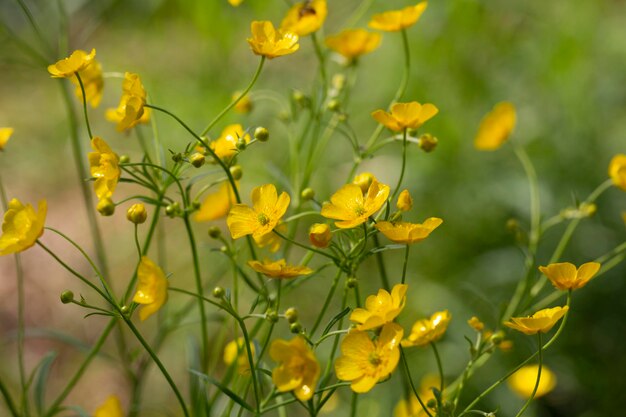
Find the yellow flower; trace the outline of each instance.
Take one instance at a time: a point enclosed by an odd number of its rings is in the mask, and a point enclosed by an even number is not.
[[[138,74],[126,72],[122,87],[122,96],[118,107],[114,109],[112,108],[107,110],[106,115],[107,120],[117,123],[116,130],[121,131],[129,129],[140,123],[148,123],[150,119],[150,113],[148,108],[144,108],[147,96],[144,87]]]
[[[510,376],[507,382],[509,388],[521,397],[525,399],[530,398],[536,384],[538,371],[538,365],[526,365]],[[547,394],[553,390],[556,385],[557,381],[556,375],[547,367],[543,364],[541,372],[540,381],[534,398],[538,398]]]
[[[93,48],[89,54],[82,50],[75,50],[69,57],[60,60],[54,64],[48,66],[48,71],[53,78],[68,78],[73,77],[76,72],[83,70],[89,66],[94,59],[97,51]]]
[[[234,107],[235,111],[243,114],[248,113],[252,110],[253,106],[252,100],[251,100],[249,95],[245,95]],[[237,91],[232,94],[231,98],[234,102],[241,94],[241,91]]]
[[[236,7],[240,5],[243,1],[244,0],[228,0],[228,3],[234,7]]]
[[[427,415],[417,399],[416,395],[411,395],[409,402],[405,399],[400,400],[394,409],[393,417],[426,417]],[[432,387],[440,387],[440,380],[438,376],[433,374],[426,374],[420,382],[419,393],[420,397],[425,404],[431,400],[435,400],[434,393],[433,395]]]
[[[6,144],[12,135],[15,129],[7,127],[3,127],[5,128],[0,128],[0,151],[4,150],[4,148]]]
[[[289,195],[284,192],[278,197],[276,187],[272,184],[266,184],[262,186],[254,188],[251,195],[253,207],[249,207],[243,204],[237,204],[232,207],[227,218],[227,225],[233,239],[252,234],[253,238],[257,239],[266,234],[272,232],[288,208],[290,201]]]
[[[586,285],[600,269],[601,264],[596,262],[589,262],[582,265],[577,269],[576,266],[568,262],[563,263],[554,263],[547,266],[540,266],[539,269],[552,283],[556,288],[561,290],[578,289]]]
[[[123,417],[124,415],[119,398],[115,395],[110,395],[105,401],[105,402],[96,409],[94,413],[94,417]]]
[[[198,222],[205,222],[219,219],[226,216],[231,208],[236,202],[235,194],[229,181],[223,181],[220,185],[217,191],[207,194],[199,209],[194,216],[194,220]]]
[[[94,109],[98,106],[101,100],[104,86],[104,82],[101,65],[97,60],[93,59],[91,63],[84,69],[79,72],[85,91],[86,100]],[[82,101],[82,91],[77,77],[72,77],[70,80],[76,86],[75,95]]]
[[[390,114],[381,109],[376,110],[371,114],[374,119],[392,131],[399,132],[408,128],[417,129],[437,114],[439,110],[433,104],[427,103],[423,105],[415,101],[407,103],[396,103],[392,105]]]
[[[486,151],[492,151],[497,149],[507,140],[515,126],[516,122],[516,111],[514,105],[508,102],[500,102],[494,106],[491,112],[484,116],[482,120],[476,137],[474,143],[475,149]]]
[[[615,185],[622,190],[626,191],[626,154],[618,154],[613,157],[609,165],[609,170],[608,168],[609,175]]]
[[[7,211],[5,212],[2,225],[2,236],[0,236],[0,256],[21,252],[33,246],[39,237],[43,234],[43,230],[47,211],[47,204],[46,200],[41,200],[38,204],[38,212],[29,204],[25,205],[15,198],[9,202]]]
[[[352,182],[354,184],[358,185],[361,189],[362,193],[366,193],[372,183],[372,182],[377,180],[375,176],[372,173],[366,172],[359,174],[355,176]]]
[[[312,245],[319,248],[325,248],[329,246],[332,236],[329,225],[321,223],[316,223],[311,226],[309,230],[309,239]]]
[[[311,274],[313,270],[305,266],[301,266],[287,265],[285,259],[281,259],[277,261],[271,261],[266,259],[262,262],[254,260],[248,261],[248,265],[256,271],[272,278],[293,278],[298,276]]]
[[[94,187],[98,199],[103,199],[111,197],[116,187],[121,174],[119,166],[119,156],[111,150],[107,143],[99,137],[94,137],[91,141],[91,145],[95,152],[90,152],[88,155],[91,175],[95,178]]]
[[[484,328],[484,323],[480,321],[481,320],[474,316],[468,320],[467,324],[475,330],[475,331],[480,332],[485,329]]]
[[[403,309],[406,301],[406,293],[408,286],[405,284],[396,284],[392,289],[391,294],[387,291],[383,289],[379,289],[377,295],[371,295],[367,297],[365,304],[365,308],[355,308],[349,317],[351,321],[357,323],[356,329],[362,331],[374,329],[393,321]]]
[[[341,355],[335,363],[335,369],[338,379],[351,382],[351,389],[357,393],[364,393],[370,391],[378,381],[386,378],[393,372],[397,365],[400,357],[399,345],[403,335],[403,330],[398,324],[388,323],[383,326],[379,336],[375,341],[370,340],[367,332],[356,330],[350,332],[341,343]]]
[[[137,270],[138,283],[136,292],[133,298],[134,302],[145,305],[139,312],[140,319],[143,321],[160,309],[162,305],[166,302],[167,298],[168,281],[162,269],[145,256],[143,256]]]
[[[381,184],[374,180],[365,195],[357,184],[346,184],[331,196],[331,202],[324,203],[321,211],[321,215],[328,218],[340,220],[334,224],[340,228],[353,228],[367,221],[369,217],[375,213],[383,206],[386,201],[390,190],[388,185]]]
[[[380,221],[375,225],[376,229],[392,241],[396,243],[410,244],[422,241],[428,237],[431,233],[434,230],[442,224],[443,220],[435,217],[431,217],[420,224],[418,223],[398,222],[394,223],[386,221]]]
[[[427,7],[427,1],[423,1],[414,6],[410,6],[399,10],[390,11],[374,15],[368,25],[371,28],[389,32],[398,31],[411,26],[417,22]]]
[[[558,320],[560,320],[567,312],[569,308],[567,305],[563,307],[558,307],[543,309],[528,317],[512,317],[509,321],[504,323],[506,326],[524,333],[524,334],[529,335],[535,334],[539,332],[546,333],[551,330]]]
[[[261,248],[265,247],[267,246],[270,252],[274,253],[278,251],[282,245],[283,239],[275,233],[267,233],[267,234],[254,238],[255,243]],[[276,230],[281,233],[286,233],[287,229],[287,225],[285,223],[279,222],[275,229]]]
[[[413,200],[408,190],[405,189],[399,194],[397,202],[397,206],[398,210],[405,212],[411,210],[411,209],[413,205]]]
[[[228,366],[236,360],[238,368],[237,368],[239,375],[250,375],[250,365],[245,344],[245,338],[240,337],[230,342],[224,347],[223,360]],[[255,354],[255,348],[254,343],[250,342],[249,347],[253,357]]]
[[[242,125],[238,124],[232,124],[225,127],[222,132],[220,137],[216,140],[210,143],[210,147],[221,160],[228,160],[234,156],[237,152],[236,143],[242,137],[246,144],[250,142],[250,135],[244,132]]]
[[[415,322],[407,339],[402,341],[402,347],[424,346],[436,341],[442,337],[446,331],[452,315],[446,310],[434,313],[429,319],[422,319]]]
[[[272,375],[272,380],[279,392],[283,392],[294,391],[294,395],[301,401],[306,401],[312,398],[320,373],[320,366],[314,354],[300,335],[289,341],[278,339],[272,342],[269,353],[271,358],[278,363],[278,367],[273,370]]]
[[[289,31],[294,33],[299,36],[305,36],[318,30],[323,24],[327,14],[327,7],[326,0],[309,0],[295,4],[290,8],[282,22],[280,27],[281,31]]]
[[[327,47],[343,56],[350,61],[360,56],[371,52],[379,47],[381,40],[381,35],[377,33],[367,31],[363,29],[349,29],[343,31],[339,34],[327,37],[325,42]]]
[[[298,35],[292,32],[283,32],[275,29],[272,23],[268,21],[253,21],[251,25],[252,38],[247,39],[252,51],[257,55],[265,56],[269,59],[293,53],[299,49],[298,39]]]

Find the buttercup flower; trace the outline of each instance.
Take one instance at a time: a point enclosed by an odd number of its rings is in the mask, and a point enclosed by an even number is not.
[[[354,184],[358,185],[360,188],[363,194],[365,194],[368,190],[373,181],[377,180],[375,176],[372,173],[366,172],[359,174],[355,176],[352,182]]]
[[[144,305],[139,312],[140,319],[143,321],[160,309],[167,299],[167,295],[168,281],[162,269],[145,256],[143,256],[137,270],[138,283],[136,292],[133,298],[134,302]]]
[[[231,124],[224,128],[219,138],[209,144],[210,147],[221,160],[228,160],[238,153],[236,145],[238,140],[242,138],[246,144],[250,142],[250,134],[244,134],[243,126],[239,124]]]
[[[96,409],[94,413],[94,417],[123,417],[124,415],[119,398],[115,395],[110,395],[105,401],[105,402]]]
[[[351,389],[357,393],[364,393],[370,391],[378,381],[387,378],[395,369],[399,361],[400,355],[399,345],[403,335],[403,330],[398,324],[388,323],[383,326],[379,336],[376,340],[372,341],[366,332],[357,330],[351,331],[343,340],[340,347],[342,355],[337,360],[335,364],[335,370],[338,379],[351,382]]]
[[[410,334],[402,343],[402,347],[424,346],[436,341],[442,337],[446,331],[452,315],[447,310],[434,313],[429,319],[418,320],[413,326]]]
[[[343,56],[350,61],[360,56],[371,52],[379,47],[381,40],[381,35],[377,33],[367,31],[363,29],[350,29],[340,32],[339,34],[327,37],[325,42],[327,47]]]
[[[289,31],[294,33],[299,36],[305,36],[318,30],[323,24],[327,14],[327,7],[326,0],[310,0],[295,4],[294,6],[290,8],[282,22],[280,27],[281,31]]]
[[[491,112],[484,116],[482,120],[476,137],[474,143],[475,148],[479,150],[490,151],[496,150],[507,140],[514,128],[516,123],[516,110],[512,103],[506,102],[502,102],[495,105]]]
[[[405,212],[411,210],[411,209],[413,205],[413,200],[408,190],[404,189],[399,195],[397,201],[397,205],[398,210]]]
[[[405,399],[400,400],[394,409],[393,417],[424,417],[428,416],[418,401],[416,396],[411,394],[409,402]],[[431,399],[435,400],[433,392],[431,388],[440,386],[440,380],[438,376],[433,374],[428,374],[420,380],[419,392],[419,396],[426,405]]]
[[[563,263],[554,263],[547,266],[540,266],[539,269],[552,283],[559,290],[579,289],[586,285],[600,269],[601,264],[594,262],[589,262],[582,265],[577,269],[576,266],[568,262]]]
[[[626,154],[618,154],[613,157],[609,165],[609,175],[613,182],[615,186],[625,191],[626,191]]]
[[[332,236],[329,225],[324,223],[316,223],[311,226],[309,230],[309,239],[312,245],[319,248],[325,248],[329,246]]]
[[[251,25],[252,38],[247,39],[252,51],[257,55],[264,56],[270,59],[296,52],[299,48],[298,42],[299,38],[297,34],[288,31],[284,32],[275,29],[272,23],[268,21],[253,21]]]
[[[89,54],[82,50],[75,50],[69,57],[60,60],[54,64],[48,66],[48,71],[53,78],[69,78],[74,76],[76,72],[82,71],[89,66],[94,59],[97,51],[93,48]]]
[[[251,195],[253,207],[249,207],[243,204],[237,204],[232,207],[227,218],[227,225],[230,231],[232,238],[236,239],[246,235],[252,235],[255,240],[272,231],[276,226],[281,218],[285,214],[290,202],[290,197],[285,191],[278,197],[276,187],[272,184],[266,184],[262,186],[254,188]]]
[[[101,65],[97,60],[93,59],[91,63],[84,69],[79,72],[85,91],[86,100],[94,109],[98,106],[101,100],[104,86],[104,82]],[[73,77],[69,79],[76,86],[75,95],[82,101],[82,91],[77,77]]]
[[[507,382],[510,389],[523,398],[526,399],[530,398],[536,384],[538,369],[538,365],[527,365],[521,368],[508,378]],[[555,375],[547,366],[543,365],[541,372],[540,381],[536,392],[534,398],[542,397],[552,391],[556,385],[557,379]]]
[[[280,248],[282,244],[283,239],[275,233],[268,233],[258,237],[253,238],[256,244],[261,248],[268,247],[269,251],[273,253],[277,252]],[[287,224],[280,222],[274,229],[282,234],[287,232]]]
[[[419,242],[427,238],[431,233],[434,230],[442,224],[443,220],[435,217],[431,217],[420,224],[418,223],[398,222],[394,223],[386,221],[379,221],[374,227],[390,240],[396,243],[409,244]]]
[[[294,395],[301,401],[306,401],[312,398],[320,373],[320,366],[314,354],[300,335],[289,341],[278,339],[272,342],[269,353],[273,361],[278,362],[278,366],[272,371],[272,380],[279,392],[284,392],[293,391]]]
[[[256,271],[272,278],[293,278],[298,276],[311,274],[313,270],[305,266],[299,266],[287,265],[285,259],[281,259],[277,261],[271,261],[266,259],[262,262],[254,260],[248,261],[248,265]]]
[[[219,219],[226,216],[229,212],[231,208],[236,202],[235,194],[229,181],[225,181],[220,184],[219,189],[214,192],[207,194],[202,203],[198,211],[194,215],[194,220],[198,222],[205,222]]]
[[[90,152],[88,155],[91,175],[95,178],[94,187],[97,196],[100,200],[111,197],[116,187],[121,174],[119,166],[119,156],[113,152],[106,142],[99,137],[94,137],[91,141],[91,145],[95,152]]]
[[[406,293],[408,286],[405,284],[397,284],[392,289],[391,294],[383,289],[379,289],[377,295],[371,295],[367,297],[365,304],[365,308],[355,308],[350,315],[350,321],[357,323],[356,329],[363,331],[377,328],[385,324],[393,321],[403,309],[406,301]]]
[[[223,356],[224,363],[229,365],[237,360],[237,370],[240,375],[250,375],[250,365],[245,344],[245,338],[240,337],[230,342],[225,346]],[[249,347],[253,357],[255,354],[255,348],[254,343],[250,342]]]
[[[5,128],[0,128],[0,151],[4,150],[4,148],[6,144],[12,135],[15,129],[7,127],[3,127]]]
[[[47,204],[46,200],[41,200],[38,204],[38,212],[29,204],[25,205],[15,198],[9,202],[7,211],[4,214],[2,226],[2,236],[0,236],[0,256],[21,252],[33,246],[39,237],[43,234],[43,230],[47,211]]]
[[[368,25],[371,28],[386,31],[398,31],[411,26],[417,22],[427,7],[427,2],[423,1],[414,6],[410,6],[399,10],[390,11],[374,15]]]
[[[528,317],[512,317],[509,321],[504,323],[506,326],[524,333],[524,334],[529,335],[535,334],[539,332],[546,333],[551,330],[554,325],[566,314],[569,308],[567,305],[563,307],[558,307],[543,309]]]
[[[469,326],[473,328],[474,330],[478,332],[482,332],[484,329],[484,323],[481,321],[476,316],[472,316],[467,322]]]
[[[146,103],[146,93],[144,87],[138,74],[126,72],[122,87],[122,96],[119,104],[116,109],[108,109],[106,113],[107,120],[117,123],[116,130],[121,131],[129,129],[140,123],[148,123],[150,116],[149,108],[143,108]]]
[[[234,107],[235,111],[243,114],[248,113],[252,110],[253,106],[252,100],[249,95],[245,95]],[[240,91],[236,91],[236,92],[232,94],[231,99],[234,101],[239,97],[241,93]]]
[[[371,114],[374,119],[389,129],[396,132],[400,132],[408,128],[417,129],[437,114],[439,110],[433,104],[427,103],[423,105],[415,101],[407,103],[396,103],[392,105],[390,114],[380,108]]]
[[[331,203],[325,202],[321,211],[321,215],[327,218],[341,220],[334,224],[340,228],[353,228],[367,221],[369,217],[378,211],[386,201],[390,190],[388,185],[381,184],[374,180],[370,186],[365,196],[360,187],[355,184],[347,184],[340,188],[331,198]]]
[[[228,0],[228,3],[233,6],[236,7],[240,5],[243,1],[244,0]]]

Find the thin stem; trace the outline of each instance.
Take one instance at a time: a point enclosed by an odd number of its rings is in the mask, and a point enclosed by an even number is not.
[[[19,411],[17,409],[7,388],[3,382],[1,378],[0,380],[0,393],[1,393],[10,412],[13,417],[20,417],[21,415]]]
[[[436,359],[440,380],[440,385],[439,389],[440,393],[443,393],[444,387],[444,375],[443,371],[442,362],[437,348],[435,343],[431,342],[430,344],[433,350]]]
[[[89,120],[87,108],[87,104],[85,90],[82,80],[79,74],[79,72],[76,72],[75,75],[76,76],[80,86],[82,95],[82,99],[84,115],[87,129],[90,140],[93,136]]]
[[[516,415],[516,417],[521,417],[524,412],[529,406],[535,396],[540,383],[541,374],[542,370],[542,332],[537,333],[538,339],[538,369],[536,382],[532,392],[530,396],[525,404],[522,408]]]
[[[325,59],[315,32],[311,33],[311,39],[313,44],[316,56],[319,62],[319,70],[321,78],[322,85],[323,91],[322,93],[324,98],[327,88],[327,77],[325,65]]]
[[[403,348],[400,346],[401,359],[403,363],[405,370],[406,374],[408,377],[411,388],[413,392],[425,413],[430,417],[433,417],[425,404],[419,395],[417,391],[412,378],[410,372],[408,365]]]
[[[407,151],[407,130],[406,127],[403,131],[403,139],[402,158],[402,162],[400,176],[399,178],[393,194],[390,200],[393,202],[398,194],[404,177],[406,167]]]
[[[333,281],[326,298],[323,305],[322,309],[317,318],[309,334],[310,334],[311,338],[315,333],[321,323],[325,313],[329,306],[335,291],[337,287],[342,273],[341,269],[338,269],[337,273],[333,279]]]
[[[354,392],[353,391],[352,395],[350,413],[350,417],[356,417],[357,413],[358,399],[358,393]]]
[[[383,257],[381,252],[377,252],[375,256],[377,265],[383,286],[384,289],[388,291],[390,290],[390,285],[385,266]],[[380,247],[380,243],[377,233],[373,237],[375,247]]]
[[[325,257],[332,259],[333,261],[337,261],[335,257],[324,252],[311,247],[309,247],[287,237],[276,230],[273,230],[273,232],[286,241],[291,243],[302,248],[319,254]]]
[[[408,263],[409,253],[410,249],[410,245],[408,244],[407,244],[405,249],[405,253],[403,265],[403,270],[402,274],[401,283],[403,284],[405,283],[407,267]]]

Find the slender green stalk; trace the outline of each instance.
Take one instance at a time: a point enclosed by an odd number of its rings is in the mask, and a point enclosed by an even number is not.
[[[321,77],[322,87],[323,89],[322,94],[325,98],[328,83],[327,79],[325,58],[318,40],[316,32],[311,33],[311,39],[313,44],[316,56],[319,62],[319,72]]]
[[[383,257],[381,252],[377,252],[375,255],[377,265],[383,286],[384,289],[388,291],[391,289],[385,266]],[[377,233],[373,237],[375,247],[381,247],[380,243],[379,238]]]
[[[42,33],[33,16],[30,10],[23,0],[16,0],[23,12],[26,16],[29,23],[36,35],[39,41],[43,47],[46,51],[48,53],[52,55],[53,51],[51,45],[47,41],[45,37]]]
[[[82,95],[82,100],[84,116],[88,133],[90,139],[94,137],[93,136],[89,120],[87,108],[87,104],[85,90],[82,79],[81,78],[79,72],[76,72],[75,75],[76,76],[80,86]]]
[[[350,412],[350,417],[356,417],[357,413],[358,403],[358,393],[354,392],[352,394]]]
[[[424,411],[429,417],[433,417],[417,391],[412,378],[410,372],[408,365],[403,348],[400,345],[401,360],[404,366],[405,372],[408,377],[409,382],[412,390],[418,401]]]
[[[0,379],[0,393],[1,393],[10,412],[13,417],[21,417],[21,414],[16,407],[8,390],[1,378]]]
[[[405,253],[403,265],[403,270],[402,274],[401,283],[404,284],[406,279],[406,275],[408,262],[410,247],[410,246],[411,245],[407,244],[405,249]]]
[[[440,379],[440,385],[439,390],[442,394],[443,393],[444,389],[444,375],[443,371],[442,362],[437,348],[435,343],[431,342],[430,344],[433,350],[433,352],[435,356],[438,370]]]
[[[290,239],[276,230],[273,230],[273,232],[286,241],[291,243],[304,249],[314,252],[323,256],[331,259],[337,263],[337,259],[333,256],[329,254],[311,247],[302,244],[294,240]]]
[[[535,396],[540,383],[541,374],[542,370],[542,332],[537,332],[538,340],[538,369],[536,382],[534,386],[533,390],[530,396],[527,401],[522,408],[516,415],[516,417],[521,417],[527,408],[528,408]]]
[[[320,313],[319,313],[317,318],[309,333],[311,337],[313,336],[321,323],[325,313],[329,306],[335,291],[337,287],[342,273],[341,269],[338,269],[328,293]]]

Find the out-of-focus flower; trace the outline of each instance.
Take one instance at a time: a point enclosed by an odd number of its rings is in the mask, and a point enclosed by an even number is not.
[[[593,203],[589,203],[583,202],[577,207],[569,207],[561,211],[560,216],[566,219],[577,219],[589,217],[593,216],[597,210],[597,205]]]
[[[223,360],[225,364],[229,365],[237,360],[237,370],[240,375],[250,375],[250,365],[249,360],[245,346],[245,338],[240,337],[230,342],[225,346],[223,354]],[[254,343],[250,342],[249,347],[253,357],[255,354],[255,348]]]
[[[327,5],[326,0],[311,0],[298,3],[291,7],[287,13],[281,24],[280,30],[292,32],[301,37],[308,35],[318,30],[324,23],[327,13]]]
[[[396,243],[410,244],[422,241],[428,237],[431,233],[434,230],[442,224],[443,220],[439,218],[432,217],[421,223],[398,222],[394,223],[386,221],[380,221],[375,225],[376,229],[392,241]]]
[[[609,175],[612,180],[614,185],[623,190],[626,191],[626,154],[618,154],[613,157],[609,165],[609,170],[608,168]]]
[[[356,329],[363,331],[377,328],[385,324],[393,321],[400,313],[403,309],[406,301],[406,293],[408,286],[405,284],[396,284],[392,289],[391,294],[384,289],[379,289],[377,295],[371,295],[366,298],[365,308],[355,308],[350,315],[350,321],[357,323]]]
[[[514,128],[516,123],[516,110],[513,104],[509,102],[500,102],[486,115],[482,119],[477,135],[474,141],[474,145],[476,149],[486,151],[492,151],[497,149],[507,140]]]
[[[378,48],[381,42],[381,35],[377,33],[367,31],[363,29],[348,29],[339,33],[339,34],[327,37],[325,41],[327,47],[351,61],[363,55],[371,52]]]
[[[250,134],[245,133],[241,124],[231,124],[224,128],[219,138],[209,144],[210,147],[221,160],[227,161],[237,153],[237,143],[240,138],[244,140],[247,145],[250,141]]]
[[[119,398],[115,395],[110,395],[105,401],[105,402],[96,409],[94,413],[94,417],[123,417],[124,415]]]
[[[522,398],[526,399],[530,398],[536,384],[538,371],[538,365],[527,365],[521,368],[508,378],[507,382],[510,389]],[[540,381],[535,394],[534,398],[539,398],[549,393],[555,388],[557,381],[556,376],[547,366],[543,365],[541,371]]]
[[[166,302],[167,298],[168,281],[162,269],[159,267],[147,257],[143,256],[137,270],[138,283],[136,292],[132,301],[143,305],[139,312],[139,318],[143,321],[160,309],[162,305]]]
[[[567,305],[562,307],[558,307],[543,309],[528,317],[512,317],[509,321],[504,323],[506,326],[519,331],[527,335],[535,334],[539,332],[546,333],[551,330],[554,325],[566,314],[569,308]]]
[[[84,69],[78,72],[84,87],[86,100],[95,109],[100,103],[104,86],[104,82],[101,65],[97,60],[93,59],[91,63]],[[81,101],[83,98],[82,91],[77,77],[71,77],[70,80],[76,87],[75,94]]]
[[[268,21],[253,21],[251,25],[252,38],[247,39],[252,51],[257,55],[264,56],[270,59],[296,52],[299,48],[298,42],[299,38],[297,34],[288,31],[284,32],[275,29],[272,23]]]
[[[38,211],[36,212],[30,204],[25,205],[15,198],[9,202],[7,211],[4,214],[2,226],[2,236],[0,236],[0,256],[21,252],[33,246],[39,237],[43,234],[43,230],[47,211],[47,204],[46,200],[41,200],[38,204]]]
[[[122,87],[122,96],[118,107],[114,109],[112,108],[107,110],[106,115],[107,120],[117,123],[116,130],[121,131],[129,129],[140,123],[148,123],[150,119],[150,113],[148,108],[144,108],[147,96],[144,87],[138,74],[126,72]]]
[[[226,216],[229,212],[231,208],[236,202],[235,194],[229,181],[225,181],[220,184],[218,189],[214,192],[207,194],[202,203],[198,211],[194,215],[194,220],[198,222],[205,222],[219,219]]]
[[[275,233],[268,233],[261,236],[254,238],[255,243],[261,248],[268,247],[269,251],[273,253],[277,252],[280,248],[282,244],[283,239]],[[287,233],[287,226],[285,223],[279,222],[275,229],[277,231],[281,233]]]
[[[389,129],[396,132],[400,132],[408,128],[415,129],[419,128],[427,121],[436,115],[439,111],[437,107],[430,103],[422,104],[415,102],[405,103],[396,103],[392,105],[390,114],[380,108],[371,114],[374,119]]]
[[[409,402],[405,399],[400,400],[394,409],[393,417],[427,417],[428,415],[421,406],[416,396],[411,394]],[[438,376],[433,374],[426,374],[420,382],[419,393],[421,400],[426,404],[431,400],[435,400],[434,393],[433,395],[432,387],[440,387],[440,380]]]
[[[48,66],[48,71],[53,78],[69,78],[74,76],[76,72],[82,71],[90,65],[94,59],[97,51],[93,48],[89,54],[82,50],[76,50],[68,57],[60,60],[54,64]]]
[[[552,283],[559,290],[579,289],[586,285],[600,269],[601,264],[596,262],[589,262],[582,265],[577,269],[576,266],[568,262],[562,263],[554,263],[547,266],[540,266],[539,269]]]
[[[14,131],[14,129],[9,127],[2,127],[4,128],[0,128],[0,151],[3,151],[6,144],[12,135]]]
[[[245,95],[234,107],[235,111],[242,114],[249,113],[253,107],[253,103],[249,95]],[[241,91],[237,91],[232,94],[231,100],[235,100],[241,95]]]
[[[312,245],[319,248],[325,248],[329,246],[332,236],[329,225],[324,223],[316,223],[311,226],[309,232],[309,239]]]
[[[272,380],[279,392],[284,392],[293,391],[294,395],[301,401],[306,401],[312,398],[320,373],[320,366],[314,354],[300,335],[289,341],[278,339],[272,342],[269,353],[271,358],[279,365],[272,371]]]
[[[377,180],[375,176],[371,173],[367,172],[363,172],[355,176],[352,183],[359,186],[363,194],[367,193],[367,192],[373,181]]]
[[[445,333],[452,316],[447,310],[434,313],[429,319],[418,320],[413,326],[410,334],[402,343],[402,347],[425,346],[440,339]]]
[[[256,271],[272,278],[293,278],[298,276],[311,274],[313,271],[311,268],[304,266],[287,265],[285,259],[281,259],[277,261],[271,261],[266,259],[262,262],[254,260],[248,261],[248,265]]]
[[[243,1],[244,0],[228,0],[228,3],[234,7],[236,7],[240,5]]]
[[[237,204],[232,207],[227,218],[227,225],[230,231],[232,238],[236,239],[246,235],[251,235],[255,238],[259,238],[268,233],[272,232],[288,208],[290,201],[289,195],[284,192],[278,197],[276,187],[272,184],[267,184],[253,189],[251,196],[253,207],[242,204]]]
[[[111,197],[117,185],[119,179],[121,175],[121,171],[119,167],[119,157],[108,145],[102,138],[96,136],[91,141],[91,145],[94,151],[88,154],[91,175],[95,178],[94,187],[96,195],[100,200]]]
[[[427,7],[428,2],[424,1],[414,6],[410,6],[399,10],[389,11],[372,16],[372,20],[367,24],[371,28],[389,32],[398,31],[411,26],[417,22]]]
[[[357,393],[364,393],[370,391],[378,381],[385,379],[394,371],[399,361],[400,355],[399,345],[403,335],[403,330],[397,323],[388,323],[383,326],[379,337],[373,342],[365,331],[354,330],[347,334],[341,344],[341,355],[335,363],[335,370],[338,379],[345,381],[351,381],[351,389]]]
[[[413,200],[408,190],[405,189],[400,193],[398,197],[396,207],[397,205],[398,210],[405,212],[411,210],[411,209],[413,205]]]
[[[473,316],[467,321],[468,325],[478,332],[482,332],[484,329],[484,323],[477,318],[478,317]]]
[[[357,184],[347,184],[342,187],[331,197],[331,201],[324,203],[321,211],[321,215],[327,218],[341,220],[334,223],[338,228],[353,228],[367,221],[369,217],[378,211],[386,201],[389,194],[389,186],[381,184],[374,180],[365,195]]]

